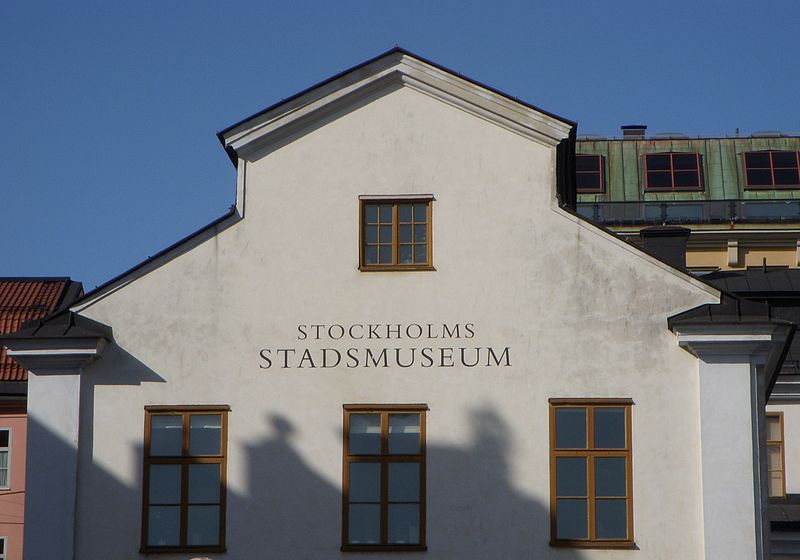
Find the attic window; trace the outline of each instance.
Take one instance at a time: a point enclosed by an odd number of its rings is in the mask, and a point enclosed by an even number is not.
[[[701,157],[699,153],[657,153],[645,155],[645,191],[696,191],[703,190],[703,186],[701,166]]]
[[[586,154],[576,154],[576,184],[578,193],[593,194],[603,193],[605,191],[604,176],[604,159],[602,155]]]
[[[800,165],[798,152],[786,151],[771,151],[746,152],[743,154],[746,183],[746,187],[752,189],[791,188],[800,188]]]
[[[375,197],[362,198],[360,206],[360,234],[361,238],[360,257],[360,271],[416,270],[433,270],[431,234],[432,226],[432,197],[414,197],[391,198]]]

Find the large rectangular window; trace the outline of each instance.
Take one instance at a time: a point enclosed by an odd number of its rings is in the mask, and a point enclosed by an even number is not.
[[[600,194],[604,192],[604,159],[602,155],[576,154],[576,184],[578,193],[591,194]]]
[[[631,401],[627,399],[550,399],[551,456],[550,461],[551,499],[551,545],[560,546],[593,547],[633,547],[633,523],[631,429]]]
[[[362,198],[360,202],[360,269],[372,271],[379,270],[432,270],[431,232],[432,226],[431,205],[432,197],[424,198],[382,199]]]
[[[219,552],[225,549],[225,493],[227,426],[228,406],[177,406],[173,407],[147,406],[145,419],[142,552],[177,551],[199,551]]]
[[[800,153],[791,151],[771,151],[743,152],[746,185],[749,189],[791,188],[795,189],[800,188]]]
[[[427,407],[423,405],[344,405],[343,516],[342,551],[425,550],[425,418]]]
[[[11,430],[8,428],[2,428],[0,431],[0,489],[9,489],[11,485],[10,475],[11,463]]]
[[[774,497],[781,498],[786,496],[785,483],[785,469],[783,421],[783,413],[779,412],[767,413],[766,417],[767,425],[767,457],[769,497]]]
[[[703,190],[701,156],[697,153],[654,153],[645,155],[645,191],[660,191]]]

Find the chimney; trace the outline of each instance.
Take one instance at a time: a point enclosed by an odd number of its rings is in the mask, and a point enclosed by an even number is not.
[[[644,249],[661,260],[680,270],[685,270],[686,266],[686,251],[687,243],[691,230],[686,228],[675,226],[652,226],[640,230],[640,236],[643,242]]]
[[[622,125],[621,128],[623,136],[623,139],[644,139],[647,125]]]

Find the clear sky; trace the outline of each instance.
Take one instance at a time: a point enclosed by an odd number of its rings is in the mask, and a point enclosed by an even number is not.
[[[0,276],[72,276],[90,290],[225,213],[234,199],[236,173],[214,134],[233,123],[330,76],[398,45],[447,67],[579,123],[578,133],[617,135],[621,124],[648,124],[648,131],[720,135],[770,130],[800,133],[800,0],[738,1],[508,1],[458,2],[449,0],[274,2],[267,1],[167,0],[41,2],[27,0],[0,2],[0,206],[2,213]]]

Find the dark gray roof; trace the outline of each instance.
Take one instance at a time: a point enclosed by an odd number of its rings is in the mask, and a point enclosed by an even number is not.
[[[780,296],[793,296],[800,299],[800,269],[767,269],[759,268],[740,271],[720,271],[703,275],[702,279],[724,291],[751,297],[763,296],[768,298]]]
[[[64,311],[40,320],[29,321],[23,324],[20,329],[13,333],[0,336],[0,340],[36,338],[105,338],[109,340],[113,340],[112,328],[104,324],[68,311]]]

